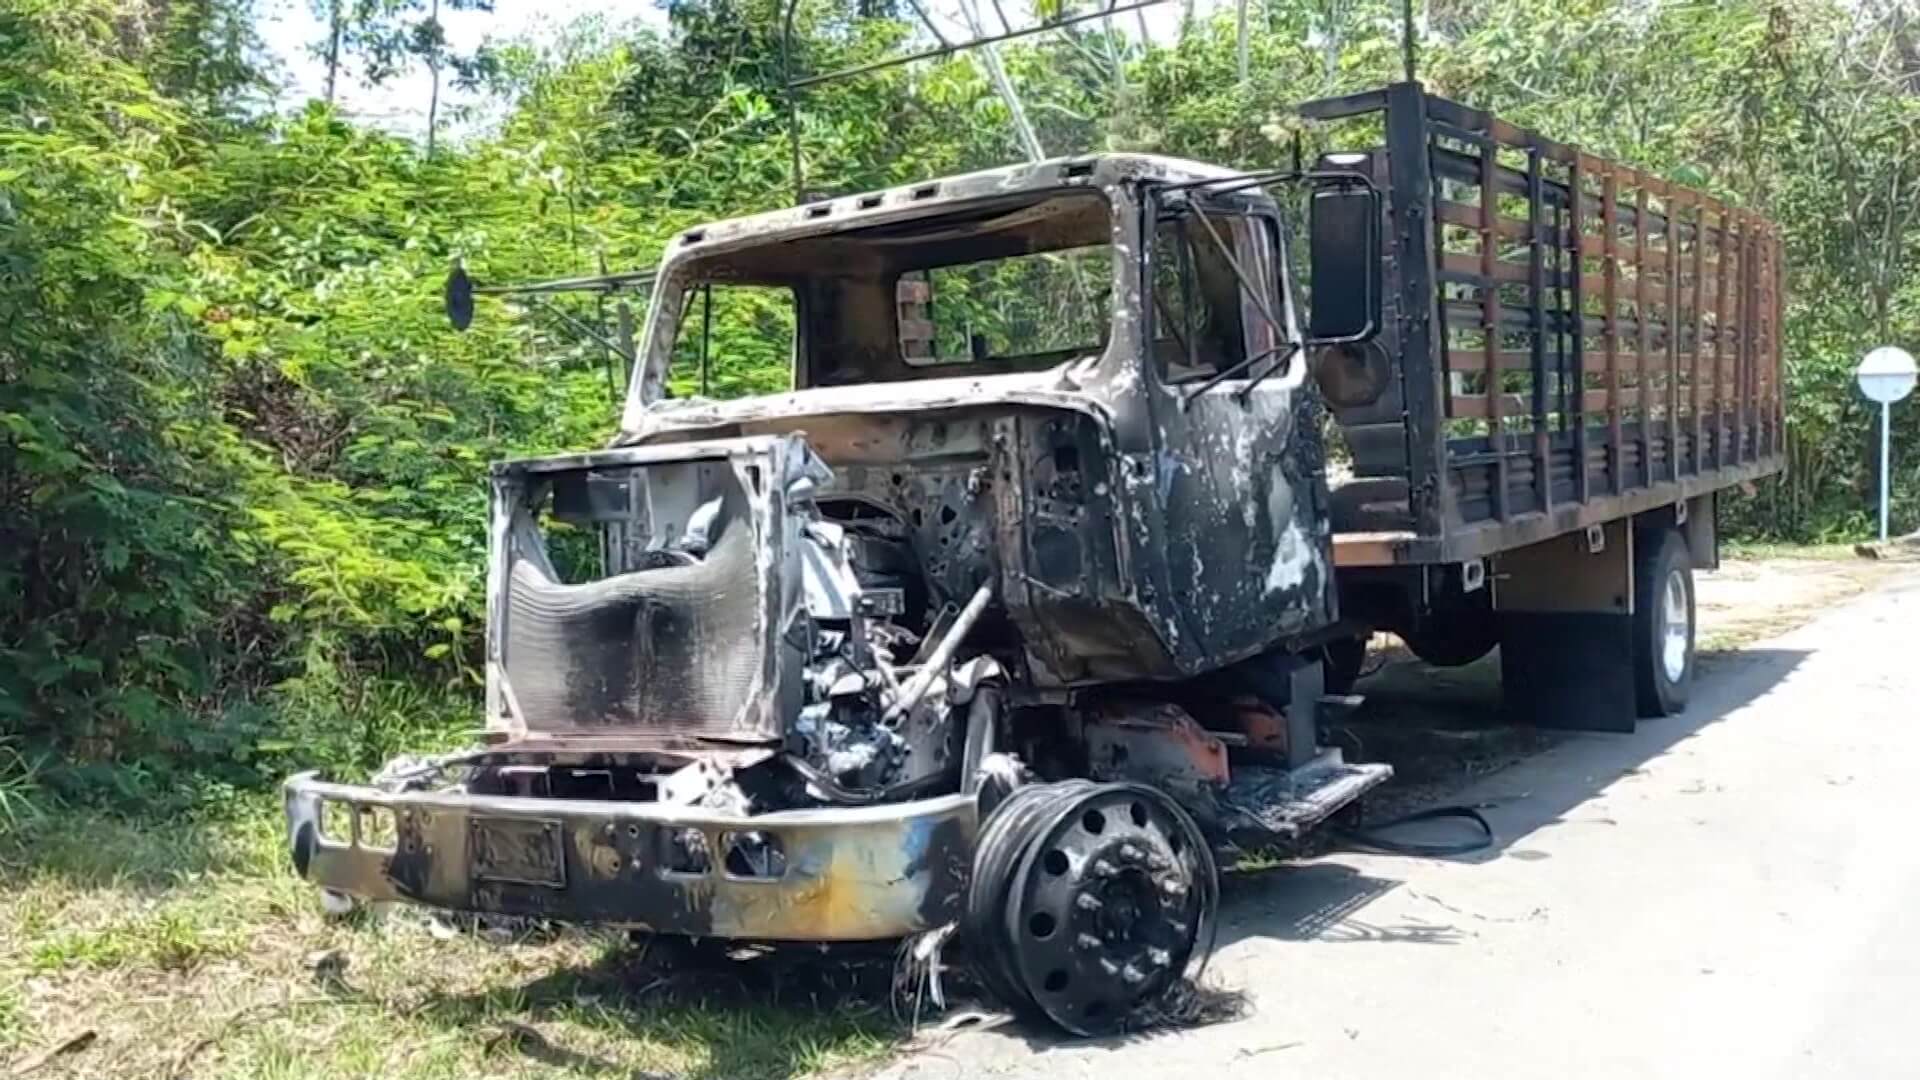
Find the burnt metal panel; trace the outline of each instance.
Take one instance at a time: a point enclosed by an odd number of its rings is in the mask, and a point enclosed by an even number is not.
[[[283,791],[293,860],[302,877],[318,885],[373,901],[409,901],[444,908],[623,926],[664,933],[758,940],[855,941],[897,938],[942,925],[958,917],[979,813],[974,796],[958,794],[870,807],[796,810],[748,816],[656,803],[468,795],[452,792],[391,793],[371,787],[325,783],[309,772],[289,779]],[[738,876],[722,860],[728,836],[749,832],[773,839],[784,856],[779,872],[761,876]],[[324,824],[326,803],[347,811],[355,822],[372,809],[391,814],[398,830],[393,848],[377,848],[358,835],[328,836]],[[678,870],[666,856],[676,838],[695,835],[712,858],[698,870]]]
[[[820,464],[800,439],[789,436],[706,441],[502,463],[493,469],[487,639],[488,729],[496,738],[591,738],[636,747],[659,747],[689,738],[769,743],[782,737],[785,717],[798,706],[800,654],[786,633],[801,612],[798,519],[788,513],[789,485],[818,476]],[[556,564],[540,522],[545,513],[593,526],[601,535],[595,580],[570,582]],[[695,529],[695,517],[704,506],[709,547],[699,557],[667,551],[668,543]]]
[[[1046,407],[1019,399],[972,404],[942,399],[936,407],[871,412],[860,408],[794,415],[766,409],[736,422],[750,437],[805,434],[809,446],[833,472],[815,496],[822,504],[859,503],[901,523],[936,604],[963,603],[979,586],[990,585],[1005,616],[1008,650],[1002,659],[1038,687],[1053,689],[1129,679],[1168,679],[1218,663],[1184,625],[1180,593],[1167,583],[1164,492],[1152,477],[1153,454],[1123,454],[1115,428],[1092,409]],[[1268,625],[1264,645],[1278,632]]]
[[[1134,567],[1153,592],[1152,610],[1172,633],[1181,674],[1191,674],[1251,656],[1324,628],[1337,619],[1337,593],[1332,571],[1331,520],[1319,397],[1307,383],[1305,357],[1296,355],[1285,369],[1253,386],[1230,382],[1197,392],[1194,384],[1167,384],[1157,364],[1147,364],[1144,379],[1156,440],[1147,481],[1129,487],[1143,513],[1144,540]],[[1153,243],[1139,245],[1140,281],[1154,282]],[[1148,234],[1164,208],[1157,198],[1141,208],[1142,234]],[[1245,216],[1250,229],[1266,229],[1270,220],[1256,206]],[[1143,340],[1152,340],[1155,305],[1144,302]],[[1222,370],[1243,357],[1212,357],[1214,368]]]

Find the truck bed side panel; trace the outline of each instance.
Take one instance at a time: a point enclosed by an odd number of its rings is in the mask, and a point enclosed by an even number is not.
[[[1377,407],[1341,411],[1356,474],[1334,490],[1336,558],[1342,565],[1442,562],[1481,556],[1777,472],[1784,466],[1781,237],[1773,223],[1719,199],[1535,134],[1482,112],[1399,83],[1379,93],[1307,104],[1304,114],[1329,122],[1377,114],[1386,142],[1374,171],[1386,193],[1387,291],[1399,324],[1388,343],[1404,427],[1398,441],[1382,430]]]

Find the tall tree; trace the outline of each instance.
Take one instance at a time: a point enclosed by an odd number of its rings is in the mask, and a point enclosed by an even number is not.
[[[324,100],[330,105],[335,104],[338,75],[344,58],[343,51],[350,12],[347,0],[311,0],[310,9],[317,19],[322,20],[326,37],[312,48],[313,55],[325,65]]]
[[[441,11],[494,11],[494,0],[353,0],[353,9],[338,32],[340,47],[361,53],[365,60],[363,78],[371,85],[381,85],[417,66],[424,66],[429,74],[429,95],[427,105],[427,154],[435,152],[444,74],[451,70],[458,85],[475,86],[496,71],[497,59],[484,47],[465,54],[450,49]]]

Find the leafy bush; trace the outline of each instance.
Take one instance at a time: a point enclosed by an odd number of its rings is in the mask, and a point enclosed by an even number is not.
[[[778,5],[755,0],[678,0],[667,33],[576,30],[553,48],[498,51],[501,121],[486,133],[435,151],[350,121],[317,102],[286,116],[260,110],[242,0],[165,6],[103,0],[0,0],[0,825],[49,798],[190,801],[311,766],[363,770],[396,750],[449,744],[477,724],[486,464],[494,459],[593,445],[611,433],[625,376],[555,312],[600,319],[590,299],[489,308],[465,335],[446,329],[439,284],[456,259],[484,282],[650,265],[667,239],[697,220],[790,202]],[[1729,502],[1726,521],[1738,533],[1826,540],[1863,534],[1873,482],[1871,417],[1852,388],[1849,369],[1868,345],[1920,338],[1920,26],[1870,2],[1501,0],[1435,8],[1421,56],[1432,88],[1766,211],[1788,230],[1791,475]],[[1398,75],[1388,0],[1333,4],[1270,2],[1250,27],[1248,79],[1237,77],[1233,18],[1192,21],[1172,44],[1149,46],[1090,21],[1003,49],[1044,147],[1059,154],[1109,146],[1160,150],[1254,167],[1290,161],[1299,98],[1354,90]],[[1006,107],[973,59],[952,58],[808,89],[799,146],[811,189],[845,193],[1003,162],[1021,154]],[[909,28],[881,5],[810,0],[800,8],[796,72],[830,71],[904,49]],[[783,384],[782,317],[750,304],[716,313],[715,388],[728,394]],[[1895,480],[1897,522],[1920,520],[1920,461],[1906,455]],[[1920,438],[1920,409],[1904,408],[1897,439]]]

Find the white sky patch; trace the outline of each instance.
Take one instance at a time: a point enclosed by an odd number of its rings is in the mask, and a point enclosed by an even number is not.
[[[610,28],[630,23],[665,28],[666,10],[651,0],[495,0],[495,12],[443,10],[441,17],[452,49],[467,53],[489,39],[551,41],[568,26],[585,17],[600,16]],[[295,109],[324,94],[325,66],[311,50],[324,39],[324,25],[307,0],[262,0],[258,27],[285,89],[281,105]],[[422,66],[373,88],[359,78],[357,64],[350,58],[338,81],[337,100],[344,112],[357,119],[395,132],[423,135],[431,78]],[[1188,6],[1183,0],[1167,0],[1159,5],[1111,17],[1116,30],[1138,38],[1143,30],[1152,41],[1172,42]],[[969,38],[958,0],[923,0],[922,5],[951,42]],[[1000,5],[1016,29],[1036,24],[1029,0],[1011,0]],[[472,96],[443,85],[441,106],[448,112],[472,101]],[[1228,0],[1194,0],[1192,8],[1200,19],[1229,6]],[[982,10],[990,34],[1002,29],[990,6]],[[907,51],[934,44],[923,31],[915,42]],[[901,3],[902,16],[912,17],[911,5]]]
[[[610,27],[633,21],[665,28],[665,10],[651,2],[596,0],[496,0],[494,12],[442,10],[441,17],[451,49],[468,53],[489,39],[510,40],[525,37],[537,42],[550,41],[569,25],[588,16],[600,15]],[[307,0],[262,0],[258,28],[285,88],[283,105],[294,109],[324,95],[325,65],[311,50],[325,41],[325,26]],[[421,65],[372,88],[360,78],[358,61],[349,56],[338,81],[336,96],[341,109],[354,118],[397,132],[424,134],[431,82],[428,71]],[[472,97],[443,84],[442,107],[470,103]]]

